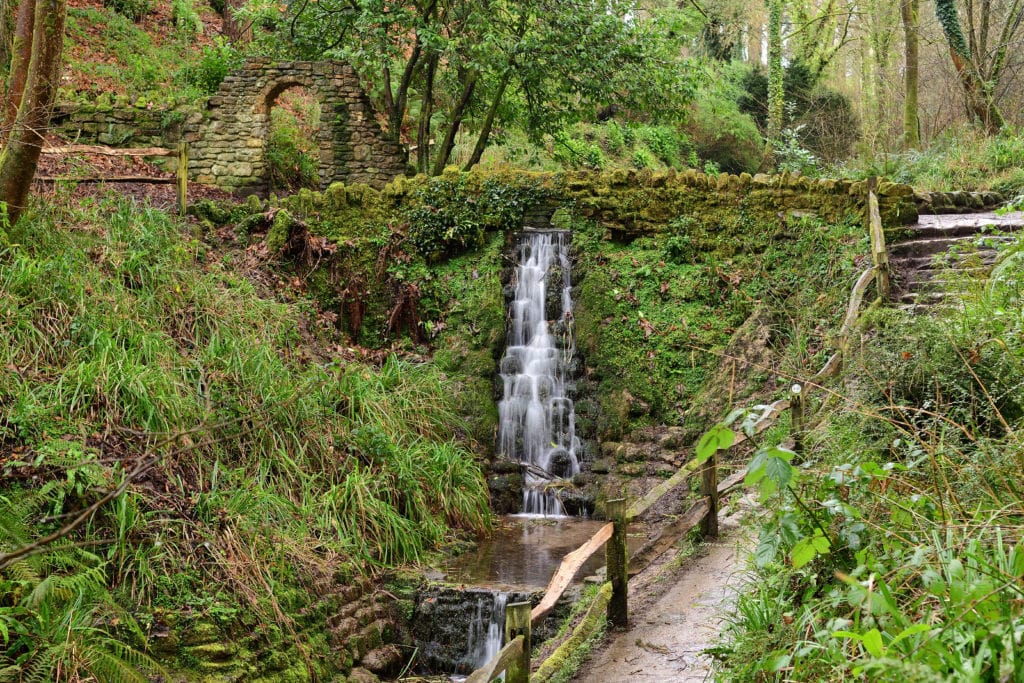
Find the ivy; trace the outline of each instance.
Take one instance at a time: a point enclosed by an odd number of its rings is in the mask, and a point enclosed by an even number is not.
[[[935,0],[936,17],[941,25],[952,50],[965,59],[970,57],[966,41],[959,20],[955,0]]]

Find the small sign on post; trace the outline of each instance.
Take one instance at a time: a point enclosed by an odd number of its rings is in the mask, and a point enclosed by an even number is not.
[[[607,608],[607,619],[613,627],[628,628],[628,568],[626,522],[625,516],[626,508],[625,498],[607,501],[606,507],[609,519],[613,522],[612,535],[606,546],[606,555],[607,577],[612,585],[612,595]]]
[[[796,382],[791,388],[790,404],[791,418],[791,435],[793,442],[793,451],[799,455],[803,455],[804,445],[805,415],[805,399],[802,385]]]

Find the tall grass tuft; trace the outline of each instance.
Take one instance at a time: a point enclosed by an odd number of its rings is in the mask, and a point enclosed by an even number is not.
[[[317,362],[308,350],[321,344],[303,320],[312,306],[261,297],[252,283],[233,269],[231,258],[188,236],[167,214],[118,199],[100,199],[75,208],[38,209],[18,223],[0,263],[0,497],[20,514],[0,514],[0,554],[56,529],[69,514],[96,501],[141,460],[155,455],[158,464],[65,541],[86,546],[89,553],[58,550],[40,555],[36,565],[15,564],[2,577],[26,565],[54,579],[14,578],[24,599],[39,590],[46,599],[0,601],[0,626],[53,604],[53,626],[95,636],[95,661],[69,660],[70,654],[47,649],[46,636],[0,639],[0,657],[61,661],[63,669],[109,681],[97,668],[135,659],[107,630],[92,632],[99,612],[115,604],[192,604],[199,596],[218,592],[276,622],[286,618],[278,604],[304,591],[309,601],[337,574],[415,560],[459,529],[477,532],[489,525],[486,484],[472,455],[455,442],[464,430],[442,376],[432,365],[389,358],[382,366]],[[81,575],[90,579],[81,592],[60,582]]]

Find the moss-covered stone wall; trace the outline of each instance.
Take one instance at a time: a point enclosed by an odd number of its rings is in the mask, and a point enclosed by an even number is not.
[[[381,189],[334,184],[324,192],[305,191],[279,201],[265,239],[270,250],[288,257],[322,302],[359,344],[394,348],[431,357],[448,375],[467,421],[466,436],[485,458],[493,454],[497,417],[497,365],[503,350],[506,320],[503,290],[511,267],[510,236],[525,223],[542,228],[551,223],[572,230],[575,259],[575,335],[582,368],[576,389],[578,430],[596,438],[577,484],[591,499],[604,481],[665,476],[656,458],[619,457],[638,449],[609,452],[601,443],[651,444],[651,428],[675,426],[676,439],[687,443],[723,410],[760,389],[774,390],[780,367],[748,364],[726,392],[708,393],[729,343],[756,311],[763,358],[782,348],[800,348],[785,371],[797,374],[831,351],[827,332],[842,316],[848,292],[869,251],[863,220],[865,184],[784,176],[709,176],[694,172],[657,174],[634,172],[552,174],[511,172],[465,174],[451,171],[438,178],[401,178]],[[894,231],[917,215],[914,194],[907,185],[880,184],[884,221]],[[492,492],[501,509],[515,503],[518,473],[498,464],[492,475]],[[332,246],[328,251],[309,241],[305,243],[319,254],[306,268],[292,238],[295,224]],[[679,460],[674,450],[664,463]]]

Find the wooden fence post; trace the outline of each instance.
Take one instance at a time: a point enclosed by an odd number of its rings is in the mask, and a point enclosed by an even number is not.
[[[872,177],[867,180],[868,194],[868,218],[873,262],[875,273],[876,290],[883,301],[888,301],[890,297],[890,269],[883,228],[880,217],[879,202],[876,192],[878,177]]]
[[[181,140],[178,145],[177,184],[177,203],[180,216],[185,216],[187,205],[188,163],[189,148],[187,141]]]
[[[625,517],[626,505],[625,498],[607,501],[608,518],[613,522],[612,535],[606,546],[606,558],[607,576],[612,585],[612,595],[607,608],[607,619],[615,627],[626,628],[628,624],[628,603],[627,594],[628,590],[627,525]]]
[[[705,537],[717,538],[719,534],[718,527],[718,500],[719,502],[717,467],[717,452],[706,461],[702,472],[701,495],[707,498],[708,510],[701,522],[701,534]]]
[[[522,651],[519,659],[507,668],[506,683],[528,683],[530,675],[531,637],[531,606],[529,602],[511,603],[506,607],[505,618],[505,642],[509,643],[519,636],[524,638]]]
[[[805,399],[802,385],[798,383],[792,385],[790,400],[791,422],[791,435],[793,442],[793,451],[802,456],[804,448],[803,440],[805,425]]]

